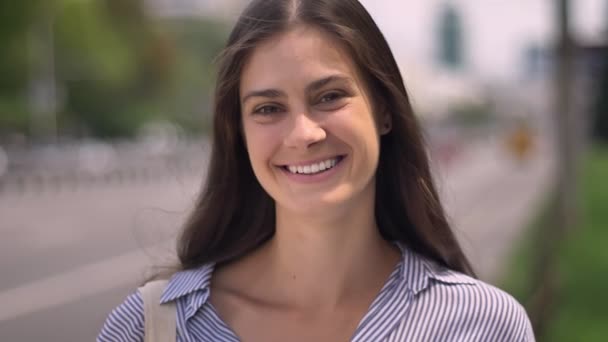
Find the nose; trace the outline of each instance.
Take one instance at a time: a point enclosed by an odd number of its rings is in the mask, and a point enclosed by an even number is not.
[[[292,121],[292,125],[284,140],[284,142],[287,147],[301,149],[306,149],[326,138],[326,131],[319,125],[320,124],[305,114],[296,114]]]

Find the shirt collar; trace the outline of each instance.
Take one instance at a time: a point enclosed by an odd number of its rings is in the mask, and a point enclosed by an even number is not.
[[[173,275],[170,279],[161,297],[161,304],[172,301],[197,291],[202,291],[207,292],[202,302],[206,301],[209,294],[211,279],[215,267],[215,263],[209,263],[197,268],[178,272]]]
[[[433,281],[448,284],[467,284],[471,285],[476,283],[475,279],[468,276],[452,270],[440,265],[436,262],[421,255],[408,248],[401,242],[396,242],[402,253],[402,258],[400,268],[400,274],[406,283],[406,287],[416,295],[430,286]]]
[[[395,242],[401,251],[402,257],[398,269],[398,278],[406,282],[406,286],[416,295],[427,288],[432,280],[447,284],[475,284],[475,280],[469,276],[450,270],[427,258],[413,251],[401,242]],[[173,275],[169,281],[161,297],[161,304],[172,301],[197,291],[203,291],[203,296],[198,298],[198,305],[203,305],[209,297],[211,278],[215,267],[215,263],[209,263],[195,269],[181,271]]]

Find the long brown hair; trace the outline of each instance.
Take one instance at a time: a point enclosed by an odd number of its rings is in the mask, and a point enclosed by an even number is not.
[[[253,50],[259,43],[285,30],[296,23],[312,25],[325,31],[341,42],[348,51],[371,93],[375,110],[388,111],[392,120],[392,130],[381,138],[380,155],[376,178],[375,217],[382,236],[387,240],[401,242],[413,250],[451,269],[473,275],[472,268],[463,253],[447,221],[432,178],[422,134],[412,109],[398,66],[384,37],[364,7],[356,0],[254,0],[243,12],[230,35],[225,49],[218,60],[218,78],[215,91],[212,151],[206,183],[178,243],[178,255],[182,269],[191,269],[209,262],[222,263],[231,261],[253,250],[273,236],[275,227],[275,204],[256,179],[249,161],[241,129],[241,111],[239,97],[239,85],[241,72]]]

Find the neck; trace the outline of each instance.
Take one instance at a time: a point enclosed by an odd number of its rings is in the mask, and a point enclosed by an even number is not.
[[[382,238],[375,222],[373,200],[368,203],[361,203],[353,208],[332,209],[331,213],[299,214],[277,207],[276,235],[260,250],[259,259],[263,266],[263,287],[272,290],[280,301],[294,306],[335,308],[343,303],[371,292],[377,292],[389,276],[400,257],[396,247]]]

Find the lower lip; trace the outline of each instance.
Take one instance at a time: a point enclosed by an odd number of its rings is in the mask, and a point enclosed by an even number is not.
[[[332,168],[319,173],[310,175],[304,174],[294,174],[287,170],[283,166],[278,168],[291,180],[300,183],[306,184],[317,183],[325,181],[331,177],[342,167],[347,156],[342,156],[337,164]]]

